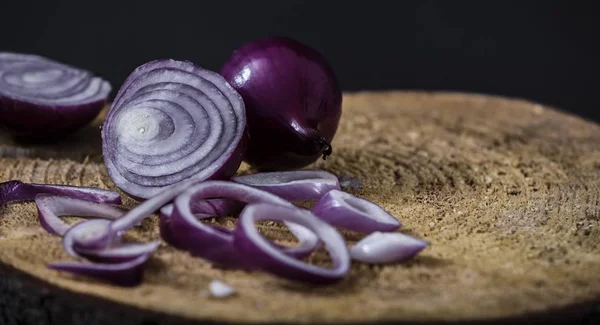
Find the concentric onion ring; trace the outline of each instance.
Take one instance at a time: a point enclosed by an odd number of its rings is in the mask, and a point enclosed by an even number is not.
[[[98,77],[94,77],[91,72],[70,66],[39,56],[23,54],[0,52],[0,126],[17,136],[28,137],[55,137],[75,131],[93,120],[106,103],[111,87],[108,82]]]
[[[134,70],[121,87],[108,114],[102,131],[104,160],[109,174],[116,185],[131,196],[140,199],[146,199],[155,196],[164,188],[190,178],[200,181],[210,179],[227,179],[235,173],[241,163],[247,142],[245,106],[240,95],[217,73],[203,69],[188,61],[156,60],[145,64]]]

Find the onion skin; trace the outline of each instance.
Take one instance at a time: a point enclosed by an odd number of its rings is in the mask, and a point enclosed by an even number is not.
[[[342,109],[342,93],[332,68],[323,56],[314,49],[287,37],[270,36],[247,43],[236,50],[220,70],[221,75],[240,93],[246,106],[250,140],[244,161],[261,171],[285,170],[302,168],[314,162],[320,157],[324,158],[332,153],[331,142],[336,134]]]

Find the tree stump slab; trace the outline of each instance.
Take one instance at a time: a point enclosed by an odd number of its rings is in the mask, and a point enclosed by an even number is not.
[[[329,287],[311,287],[282,280],[264,273],[224,270],[163,244],[149,262],[143,284],[134,288],[122,288],[46,269],[46,263],[70,258],[61,249],[61,240],[41,229],[34,203],[13,203],[0,207],[0,324],[77,324],[336,323],[504,322],[545,323],[566,319],[581,323],[598,321],[600,292],[600,126],[554,109],[523,100],[472,94],[433,92],[360,92],[344,94],[342,122],[333,144],[334,155],[309,167],[360,178],[364,186],[355,194],[378,203],[403,222],[401,231],[427,240],[432,244],[411,262],[395,265],[377,266],[355,263],[345,281]],[[116,190],[101,161],[99,117],[95,123],[64,141],[49,145],[17,144],[5,135],[0,136],[0,181],[15,179],[30,182],[94,186]],[[237,294],[226,299],[214,299],[205,294],[209,283],[216,278],[236,288]],[[159,237],[156,215],[128,234],[131,238],[146,241]],[[273,238],[293,240],[281,226],[263,225],[261,230]],[[311,260],[314,264],[326,263],[326,256],[317,254]],[[215,221],[233,227],[235,219],[225,218]],[[362,237],[344,232],[351,243]],[[127,198],[124,205],[131,207],[136,203]],[[239,173],[251,171],[244,164]]]

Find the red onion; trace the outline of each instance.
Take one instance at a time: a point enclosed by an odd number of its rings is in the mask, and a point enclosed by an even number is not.
[[[38,194],[35,198],[35,200],[42,227],[51,234],[62,236],[72,227],[58,217],[63,216],[98,217],[108,219],[115,219],[121,216],[125,211],[119,208],[110,205],[67,197],[48,194]]]
[[[393,231],[401,227],[400,221],[374,203],[369,201],[338,190],[331,190],[322,197],[312,209],[313,213],[323,220],[334,226],[362,233],[370,233],[376,231]]]
[[[168,228],[163,229],[167,236],[168,241],[174,240],[174,246],[181,247],[189,251],[194,255],[228,267],[234,267],[247,268],[248,261],[244,256],[239,254],[233,244],[233,238],[229,229],[208,225],[197,220],[190,208],[190,202],[210,198],[225,198],[246,203],[267,202],[279,205],[294,206],[289,202],[269,193],[245,185],[222,181],[208,181],[193,186],[178,196],[174,201],[172,214],[168,220],[163,220],[163,225]],[[310,254],[319,244],[317,237],[309,230],[296,224],[287,222],[288,229],[300,240],[300,246],[289,248],[277,247],[285,254],[300,257]]]
[[[21,201],[25,200],[30,201],[35,199],[36,195],[44,193],[64,196],[98,203],[121,204],[121,196],[116,192],[99,188],[46,184],[24,183],[17,180],[13,180],[0,183],[0,205],[14,201]]]
[[[400,233],[390,233],[374,232],[356,243],[350,250],[351,257],[355,260],[367,263],[377,264],[382,263],[395,263],[407,260],[415,256],[429,245],[429,243],[420,239]]]
[[[281,277],[293,280],[319,284],[328,284],[338,282],[347,274],[350,266],[350,258],[343,238],[333,227],[322,221],[307,210],[292,206],[286,206],[262,203],[246,205],[240,216],[234,235],[234,243],[241,254],[250,257],[250,260],[256,267]],[[302,225],[314,232],[324,243],[333,263],[333,268],[328,269],[315,266],[289,256],[263,238],[255,226],[255,222],[261,220],[284,221]]]
[[[246,126],[246,115],[243,101],[239,94],[218,74],[201,68],[189,62],[170,60],[156,60],[138,67],[125,81],[108,113],[102,129],[103,156],[109,175],[118,187],[133,197],[144,199],[153,197],[167,187],[188,179],[200,181],[211,179],[228,179],[236,172],[242,161],[247,141]]]
[[[156,250],[160,246],[160,241],[154,241],[147,243],[123,243],[119,246],[106,249],[91,250],[87,249],[83,249],[75,247],[75,251],[81,256],[91,261],[96,262],[113,264],[125,262],[136,259],[141,256],[150,254]]]
[[[109,234],[104,230],[109,226],[110,222],[109,220],[101,219],[93,219],[77,223],[77,224],[71,227],[64,233],[63,240],[63,249],[71,256],[75,258],[83,258],[77,251],[79,249],[91,251],[92,250],[96,250],[109,249],[122,243],[122,233],[119,233],[114,236],[109,238]],[[99,244],[101,241],[102,245]]]
[[[320,199],[324,194],[333,189],[341,189],[337,177],[330,173],[318,170],[299,170],[295,171],[288,171],[260,173],[232,177],[232,181],[239,183],[248,185],[271,193],[291,201],[311,201]]]
[[[0,52],[0,126],[16,136],[34,138],[54,138],[68,134],[91,122],[105,105],[111,89],[110,84],[98,77],[94,77],[91,72],[70,66],[39,56],[24,54]]]
[[[142,280],[145,262],[149,259],[150,254],[146,254],[140,256],[135,259],[121,263],[109,264],[78,262],[57,262],[49,264],[48,268],[69,273],[88,277],[92,277],[102,281],[106,281],[121,286],[137,286]]]
[[[246,105],[250,138],[246,155],[246,162],[260,170],[271,170],[294,169],[303,167],[317,160],[320,156],[324,158],[332,153],[331,141],[336,133],[341,113],[342,94],[333,71],[326,59],[314,49],[289,38],[281,37],[267,37],[247,43],[237,49],[224,65],[220,72],[225,78],[242,96]]]

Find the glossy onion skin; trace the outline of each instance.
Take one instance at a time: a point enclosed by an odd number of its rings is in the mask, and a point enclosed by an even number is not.
[[[342,94],[332,68],[323,56],[315,50],[290,38],[273,36],[246,43],[236,50],[219,72],[242,96],[246,107],[250,139],[245,160],[250,165],[262,171],[285,170],[301,168],[315,162],[319,157],[332,153],[327,152],[337,130],[341,114]]]
[[[77,68],[39,56],[26,54],[0,52],[0,129],[19,139],[40,142],[52,141],[66,136],[90,123],[107,103],[107,99],[112,88],[108,82],[93,76],[91,72]],[[56,82],[47,83],[48,87],[39,84],[39,93],[32,89],[20,91],[34,85],[27,83],[24,78],[19,86],[12,85],[4,80],[5,76],[11,74],[23,76],[27,73],[45,72],[50,70],[63,72]],[[86,87],[96,82],[97,88],[95,93],[81,99],[70,101],[60,101],[68,96],[72,96]],[[61,81],[68,82],[77,78],[78,82],[71,87],[64,89],[59,92],[42,94],[50,87],[55,86]]]

